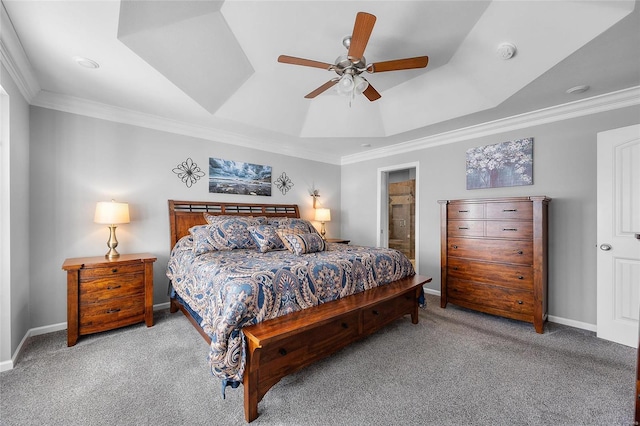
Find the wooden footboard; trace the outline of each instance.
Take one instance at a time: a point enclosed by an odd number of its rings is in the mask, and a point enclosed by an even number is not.
[[[413,324],[418,324],[418,300],[423,284],[430,282],[431,278],[416,275],[386,285],[284,316],[243,328],[247,343],[247,362],[243,381],[245,418],[248,423],[258,418],[258,403],[270,388],[282,378],[334,353],[345,346],[374,332],[391,322],[410,313]]]

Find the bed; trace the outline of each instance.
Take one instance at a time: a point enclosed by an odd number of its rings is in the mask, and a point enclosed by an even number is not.
[[[301,219],[298,205],[204,202],[168,200],[172,251],[167,270],[171,285],[170,312],[182,311],[210,346],[209,360],[213,376],[220,377],[223,397],[227,386],[236,387],[243,383],[245,420],[249,423],[258,416],[258,403],[270,388],[283,377],[333,353],[352,342],[370,334],[402,316],[410,315],[413,323],[418,323],[418,308],[423,286],[430,278],[416,275],[411,264],[405,256],[393,249],[377,249],[324,242],[309,222]],[[265,238],[268,233],[277,232],[280,238]],[[273,246],[276,239],[283,246]]]

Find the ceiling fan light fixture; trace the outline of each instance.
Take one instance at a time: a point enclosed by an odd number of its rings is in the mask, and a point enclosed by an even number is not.
[[[369,85],[368,81],[359,75],[355,75],[353,79],[354,81],[354,89],[353,89],[355,93],[360,95],[361,94],[366,90]]]
[[[340,79],[337,86],[337,89],[339,93],[347,95],[351,93],[353,91],[355,83],[354,84],[354,79],[350,74],[346,73],[340,78]]]

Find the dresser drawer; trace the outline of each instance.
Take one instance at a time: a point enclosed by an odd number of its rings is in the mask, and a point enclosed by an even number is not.
[[[533,223],[530,221],[486,221],[486,236],[492,238],[502,238],[525,239],[533,239]]]
[[[530,202],[506,202],[502,203],[487,203],[486,208],[486,218],[491,219],[514,219],[531,220],[533,211],[533,204]]]
[[[533,256],[533,241],[507,240],[484,239],[464,238],[448,238],[448,256],[497,262],[531,265]]]
[[[513,312],[520,314],[533,314],[533,302],[534,300],[532,291],[528,291],[520,289],[513,289],[451,278],[447,278],[447,295],[451,303],[458,303],[462,306],[475,305],[497,310]]]
[[[137,297],[119,298],[107,300],[99,303],[87,304],[80,304],[79,309],[79,334],[92,333],[112,329],[139,322],[144,321],[145,307],[144,295]]]
[[[469,221],[453,220],[448,222],[448,232],[450,236],[469,236],[480,237],[484,236],[484,230],[485,222],[480,220],[481,221]]]
[[[92,280],[81,280],[79,287],[80,304],[89,304],[98,302],[109,298],[126,297],[144,294],[144,273],[137,273],[135,274],[119,275],[114,277],[102,278],[96,278]]]
[[[491,263],[479,261],[456,258],[451,257],[448,262],[447,272],[448,276],[453,278],[496,285],[504,287],[515,288],[526,290],[532,290],[533,286],[533,271],[531,266],[496,263]]]
[[[111,266],[99,267],[82,269],[80,273],[80,281],[90,280],[96,278],[100,278],[119,275],[121,274],[138,273],[144,273],[144,264],[140,262],[141,263],[137,263],[118,265],[118,264]]]
[[[485,217],[485,204],[481,203],[470,203],[468,204],[449,204],[447,207],[447,214],[450,219],[481,219]]]

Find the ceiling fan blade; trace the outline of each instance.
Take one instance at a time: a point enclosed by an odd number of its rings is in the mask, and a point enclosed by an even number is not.
[[[381,96],[377,90],[376,90],[369,84],[367,88],[363,91],[363,95],[367,97],[370,101],[374,101],[380,98],[381,98]]]
[[[314,98],[320,94],[324,92],[335,85],[338,81],[340,79],[332,79],[316,89],[305,96],[305,98],[310,99]]]
[[[376,73],[390,71],[412,69],[419,68],[423,68],[427,66],[428,62],[428,56],[421,56],[418,57],[387,61],[370,64],[366,69],[371,73]]]
[[[376,21],[376,17],[375,16],[365,12],[359,12],[357,13],[348,53],[349,58],[360,59],[362,58],[369,39]]]
[[[278,58],[278,62],[296,65],[306,66],[319,68],[327,70],[331,70],[334,66],[333,64],[325,63],[317,61],[284,55],[280,55]]]

